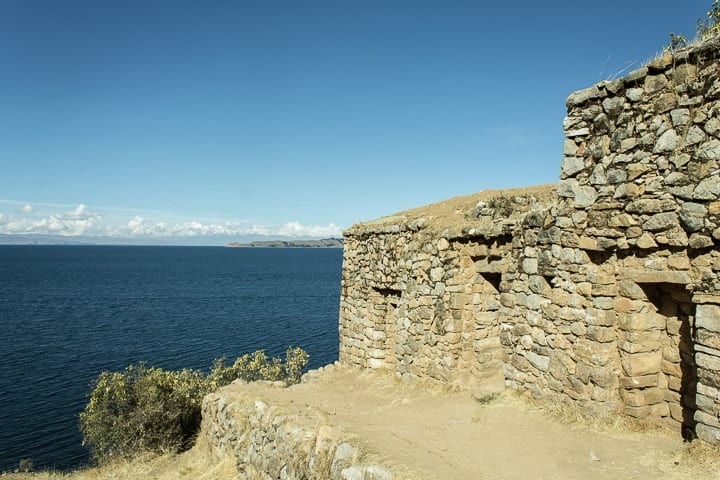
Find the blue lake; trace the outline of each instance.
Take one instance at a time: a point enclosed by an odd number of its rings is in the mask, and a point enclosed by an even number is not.
[[[144,360],[150,365],[171,369],[186,368],[208,369],[216,357],[232,358],[262,348],[270,355],[283,355],[288,346],[299,346],[309,352],[311,369],[335,361],[338,354],[338,314],[342,253],[340,249],[254,249],[209,247],[19,246],[0,246],[0,472],[16,468],[21,458],[31,458],[36,468],[69,469],[88,461],[76,423],[93,380],[104,370],[123,370],[128,364]]]

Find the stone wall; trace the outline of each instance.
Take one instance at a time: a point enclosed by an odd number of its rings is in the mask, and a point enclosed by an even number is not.
[[[665,424],[686,436],[720,444],[720,110],[719,45],[710,43],[671,55],[666,55],[621,79],[602,83],[569,95],[560,179],[556,186],[505,192],[486,192],[359,225],[346,230],[340,316],[340,361],[354,365],[395,370],[397,376],[426,378],[471,389],[497,380],[547,399],[571,401],[598,412],[616,412]]]
[[[364,464],[361,450],[332,426],[323,423],[317,414],[307,418],[288,412],[279,405],[266,403],[260,395],[255,395],[241,382],[223,388],[206,396],[203,401],[201,433],[214,454],[221,458],[229,454],[236,462],[240,480],[266,479],[271,480],[389,480],[394,477],[390,470],[380,465]],[[255,387],[259,389],[261,382],[256,382]],[[269,381],[266,388],[274,387]],[[274,388],[285,388],[284,384]]]

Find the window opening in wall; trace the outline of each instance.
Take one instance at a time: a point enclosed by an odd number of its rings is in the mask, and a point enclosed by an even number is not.
[[[513,236],[509,234],[505,234],[507,235],[502,235],[498,237],[496,237],[495,241],[495,245],[496,247],[500,247],[506,245],[511,244],[513,239]]]
[[[401,296],[401,291],[396,289],[379,287],[373,287],[373,290],[380,294],[382,296],[387,298],[390,297],[399,299]]]
[[[612,251],[586,251],[588,257],[593,264],[597,265],[601,265],[608,261],[612,257],[613,253]]]
[[[500,287],[502,276],[500,273],[484,272],[479,272],[482,277],[489,283],[493,286],[498,293],[500,291]]]
[[[694,414],[696,409],[697,369],[694,358],[694,323],[695,307],[691,300],[691,293],[686,290],[684,285],[664,283],[648,283],[640,285],[659,315],[666,318],[666,326],[661,341],[663,351],[661,371],[667,381],[667,393],[666,397],[669,401],[672,415],[674,409],[681,408],[681,418],[674,418],[681,423],[681,432],[684,440],[692,440],[695,436],[695,425]]]

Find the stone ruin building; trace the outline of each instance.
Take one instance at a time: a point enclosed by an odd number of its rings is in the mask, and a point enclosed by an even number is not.
[[[527,189],[483,192],[351,227],[346,231],[340,312],[340,361],[369,369],[388,368],[398,377],[430,379],[468,389],[494,381],[550,401],[568,400],[592,411],[622,414],[661,423],[684,435],[720,445],[720,151],[720,45],[717,40],[687,50],[664,55],[623,78],[601,83],[569,95],[559,183]]]

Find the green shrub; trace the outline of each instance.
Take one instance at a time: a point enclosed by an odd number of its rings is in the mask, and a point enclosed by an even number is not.
[[[288,348],[285,362],[278,358],[270,358],[261,350],[238,357],[232,365],[226,367],[224,359],[216,359],[210,372],[207,376],[196,370],[169,371],[147,366],[143,363],[128,366],[123,372],[101,372],[88,396],[89,401],[79,418],[79,424],[83,439],[83,445],[90,447],[93,458],[100,463],[116,457],[130,457],[146,451],[156,452],[179,451],[190,446],[199,428],[202,399],[206,394],[239,378],[249,381],[260,380],[281,380],[291,384],[298,383],[309,358],[307,353],[299,348]]]
[[[32,459],[28,458],[22,458],[19,463],[18,472],[24,473],[28,473],[33,471],[33,463]]]
[[[698,20],[696,29],[699,37],[703,40],[714,36],[720,32],[720,0],[714,0],[711,5],[710,11],[706,12],[706,17]]]

